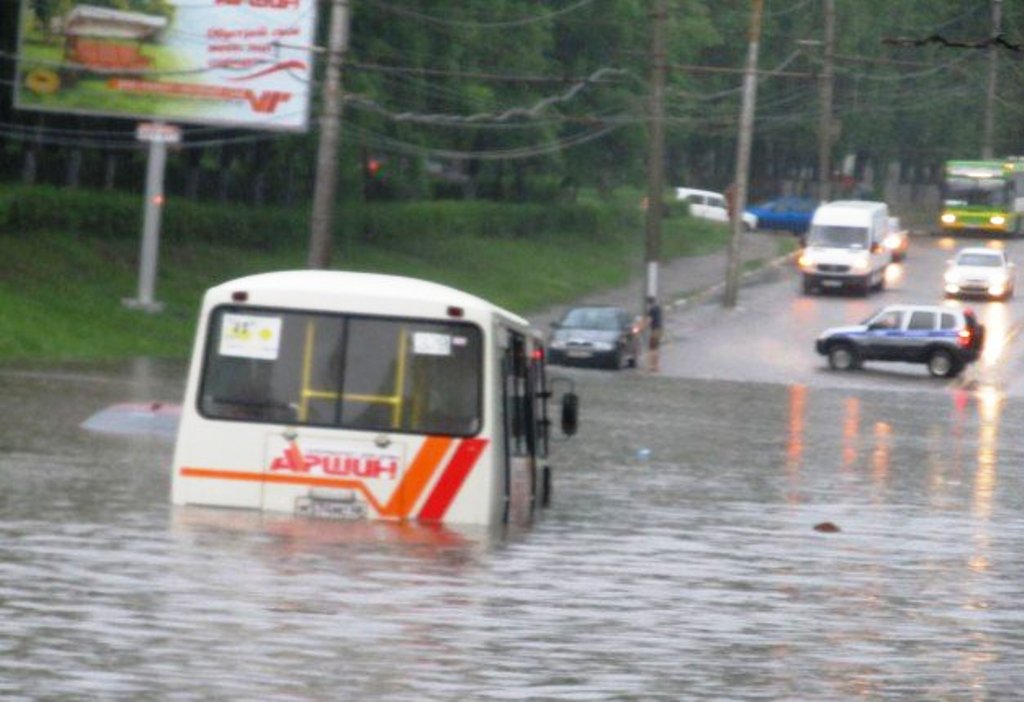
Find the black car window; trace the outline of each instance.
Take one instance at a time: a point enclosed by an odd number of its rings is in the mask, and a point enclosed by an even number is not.
[[[989,267],[1002,267],[1002,257],[997,254],[971,253],[965,253],[960,255],[957,261],[959,265],[966,266]]]
[[[941,313],[940,328],[944,330],[956,329],[958,327],[956,316],[950,313]]]
[[[875,328],[890,329],[900,329],[902,325],[903,312],[899,310],[892,310],[880,315],[871,321],[871,326]]]
[[[929,311],[913,311],[908,326],[908,330],[930,330],[934,329],[935,317],[934,313]]]

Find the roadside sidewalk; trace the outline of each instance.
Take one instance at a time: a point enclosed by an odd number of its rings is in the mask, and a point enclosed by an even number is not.
[[[728,251],[724,249],[713,254],[676,259],[660,266],[659,272],[661,297],[667,323],[670,317],[724,292]],[[644,280],[642,274],[625,286],[592,294],[568,304],[555,306],[527,316],[534,326],[545,333],[550,329],[550,323],[560,318],[567,308],[585,305],[616,305],[641,315],[643,298],[642,292]],[[747,280],[765,268],[785,264],[793,255],[779,255],[781,243],[788,235],[781,233],[751,232],[745,234],[741,246],[741,259],[747,271],[742,274],[741,282]]]

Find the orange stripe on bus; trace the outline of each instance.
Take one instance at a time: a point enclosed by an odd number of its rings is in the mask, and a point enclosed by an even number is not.
[[[442,437],[428,437],[422,445],[386,506],[378,512],[383,516],[408,517],[411,511],[451,445],[453,439]]]
[[[339,488],[355,489],[365,496],[367,500],[379,514],[382,510],[382,506],[360,481],[322,477],[302,476],[283,474],[245,472],[188,467],[183,467],[179,473],[184,477],[244,481],[299,485],[314,487]]]

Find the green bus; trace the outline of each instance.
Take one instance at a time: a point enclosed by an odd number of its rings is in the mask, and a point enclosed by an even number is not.
[[[1024,234],[1024,158],[1016,157],[999,160],[947,161],[944,165],[941,198],[941,208],[938,225],[940,233],[949,235],[970,234],[1017,236]]]

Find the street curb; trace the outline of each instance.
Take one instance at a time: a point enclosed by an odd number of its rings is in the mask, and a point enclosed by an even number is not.
[[[723,281],[674,300],[665,306],[670,310],[676,311],[688,307],[695,307],[724,292],[727,284]],[[740,284],[747,282],[752,278],[763,273],[767,270],[780,267],[786,263],[795,260],[799,254],[799,249],[787,254],[783,255],[769,261],[763,265],[751,270],[744,272],[740,275]]]

